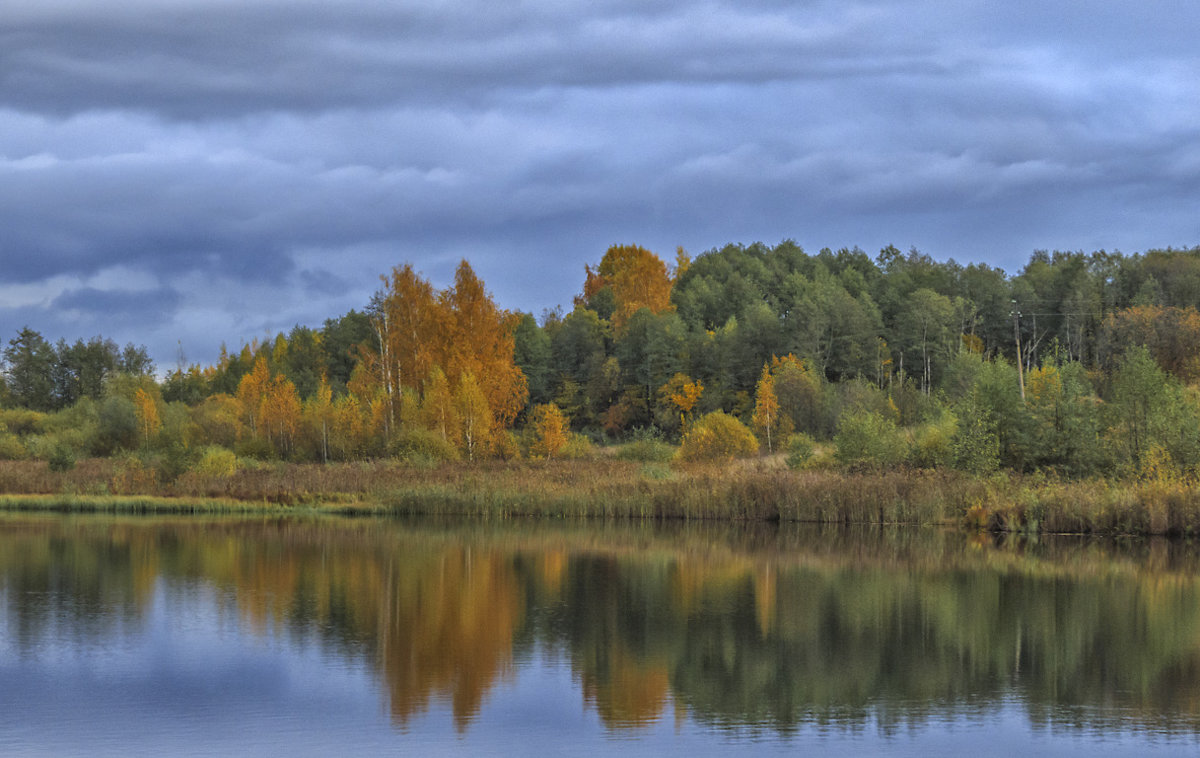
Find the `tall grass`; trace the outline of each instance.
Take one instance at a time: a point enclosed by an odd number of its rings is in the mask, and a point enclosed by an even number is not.
[[[322,511],[356,514],[466,515],[493,518],[523,517],[772,521],[875,525],[958,525],[994,532],[1144,534],[1200,534],[1200,487],[1192,480],[1163,478],[1142,481],[1072,480],[1001,473],[982,478],[951,471],[900,470],[851,473],[833,469],[787,469],[780,456],[722,463],[680,465],[603,457],[579,461],[452,462],[432,467],[380,462],[336,464],[272,464],[190,472],[167,482],[136,460],[82,459],[71,471],[51,471],[45,462],[0,460],[0,509],[38,509],[172,512]]]

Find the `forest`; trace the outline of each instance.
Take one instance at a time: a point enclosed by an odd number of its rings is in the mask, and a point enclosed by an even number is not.
[[[133,460],[163,482],[189,471],[229,473],[258,461],[311,462],[394,460],[436,467],[440,462],[595,457],[618,453],[661,462],[776,456],[792,468],[958,470],[977,476],[1001,470],[1078,478],[1193,477],[1200,461],[1200,248],[1121,253],[1035,252],[1018,274],[887,247],[874,257],[856,248],[810,254],[786,240],[776,246],[733,244],[692,257],[680,248],[671,262],[637,245],[615,245],[583,273],[581,290],[569,311],[559,307],[535,315],[501,309],[465,260],[449,286],[439,291],[408,264],[395,267],[362,309],[226,350],[214,366],[189,365],[158,373],[144,348],[103,339],[52,342],[26,326],[6,343],[0,387],[0,460],[44,460],[59,471],[92,456]]]

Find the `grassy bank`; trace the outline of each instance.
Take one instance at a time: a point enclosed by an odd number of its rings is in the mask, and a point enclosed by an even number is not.
[[[959,473],[913,470],[853,474],[830,469],[791,471],[776,459],[756,459],[723,464],[683,466],[609,459],[444,465],[420,468],[381,462],[327,465],[272,464],[239,471],[231,476],[201,477],[189,474],[165,484],[153,478],[132,476],[118,461],[93,458],[66,472],[52,472],[43,461],[0,462],[0,509],[168,513],[327,512],[353,514],[456,515],[495,518],[518,517],[780,521],[849,524],[959,525],[990,531],[1127,534],[1200,534],[1200,488],[1188,481],[1078,481],[1000,474],[982,479]]]

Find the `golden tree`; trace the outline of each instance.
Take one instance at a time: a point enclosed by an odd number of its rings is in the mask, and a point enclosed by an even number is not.
[[[403,387],[419,388],[436,361],[435,357],[444,339],[445,313],[429,282],[417,275],[409,263],[394,268],[390,276],[383,276],[384,289],[377,293],[371,305],[371,322],[376,338],[374,349],[361,357],[368,371],[362,379],[374,382],[381,391],[386,405],[385,434],[394,427],[398,417],[400,392]]]
[[[434,366],[426,385],[425,394],[421,404],[419,416],[424,427],[440,435],[443,440],[455,445],[459,443],[460,421],[454,396],[451,390],[449,382],[440,367]]]
[[[277,374],[268,384],[263,396],[259,413],[261,426],[267,439],[275,444],[280,452],[290,450],[297,428],[300,415],[300,402],[294,384],[281,374]]]
[[[329,446],[330,428],[333,416],[332,389],[324,373],[314,395],[304,402],[302,415],[306,425],[316,437],[318,450],[321,456],[322,462],[329,462]]]
[[[453,286],[436,294],[429,283],[416,275],[409,264],[395,268],[372,303],[371,318],[377,339],[361,360],[365,371],[349,389],[364,400],[378,395],[383,405],[383,415],[374,414],[384,421],[383,434],[390,434],[400,419],[402,393],[409,388],[422,394],[434,366],[440,366],[454,388],[460,375],[473,373],[497,423],[508,426],[523,408],[528,396],[526,379],[514,361],[514,331],[519,318],[498,308],[465,259],[457,268]]]
[[[567,426],[567,420],[557,405],[550,403],[535,406],[531,414],[529,426],[533,434],[533,439],[530,451],[532,456],[542,458],[554,458],[568,443]]]
[[[462,446],[469,460],[474,460],[477,453],[485,447],[492,435],[494,420],[490,407],[482,389],[471,372],[467,372],[461,376],[455,398],[455,406],[460,423]]]
[[[454,286],[440,294],[447,325],[439,350],[440,363],[450,377],[461,377],[470,374],[476,379],[497,424],[508,427],[524,407],[528,397],[527,379],[514,362],[514,332],[520,317],[499,309],[467,262],[463,260],[456,271]]]
[[[661,400],[676,408],[679,413],[681,429],[686,429],[688,419],[699,400],[704,390],[703,384],[697,380],[693,380],[686,374],[678,372],[659,389],[658,393]]]
[[[143,440],[148,442],[160,430],[162,425],[155,398],[143,388],[139,387],[134,393],[134,403],[140,431]]]
[[[251,371],[244,375],[239,383],[237,391],[237,399],[241,403],[243,416],[246,420],[252,435],[258,436],[260,432],[259,427],[259,417],[262,405],[271,377],[265,358],[259,357],[253,364]]]
[[[655,314],[673,309],[670,300],[672,280],[663,261],[651,252],[637,245],[622,245],[609,247],[595,272],[588,266],[584,289],[584,298],[589,301],[605,288],[610,288],[613,298],[614,308],[611,320],[614,330],[620,332],[633,314],[642,308],[647,308]]]
[[[770,370],[770,365],[765,363],[756,387],[755,409],[753,416],[753,421],[755,428],[765,435],[768,453],[773,452],[772,432],[778,422],[779,404],[775,391],[775,382]]]
[[[354,394],[347,394],[334,402],[331,412],[329,435],[330,448],[337,458],[344,460],[358,456],[366,447],[368,428],[360,401]]]

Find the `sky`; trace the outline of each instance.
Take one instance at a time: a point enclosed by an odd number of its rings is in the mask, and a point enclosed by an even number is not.
[[[467,258],[502,308],[533,312],[572,302],[585,271],[612,244],[640,244],[670,261],[679,245],[694,256],[729,243],[796,241],[809,252],[857,246],[873,255],[886,245],[1019,271],[1035,249],[1141,251],[1200,244],[1200,5],[1191,0],[1063,2],[965,0],[591,0],[0,0],[0,343],[28,324],[53,341],[98,336],[146,345],[162,370],[215,359],[219,349],[364,308],[390,268],[408,261],[438,288],[449,286],[457,262]]]

